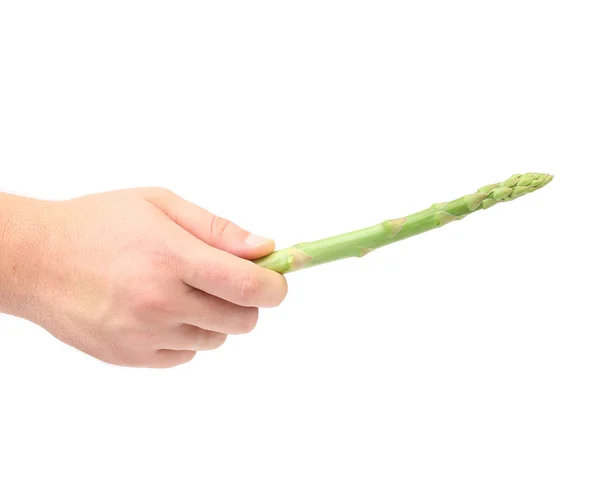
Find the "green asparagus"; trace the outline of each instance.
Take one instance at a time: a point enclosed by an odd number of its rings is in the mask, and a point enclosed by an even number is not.
[[[517,174],[503,182],[482,187],[476,192],[446,203],[436,203],[426,210],[401,218],[389,220],[368,228],[316,241],[301,243],[286,249],[279,250],[254,261],[260,266],[283,274],[351,257],[361,257],[380,247],[411,237],[442,226],[452,221],[459,220],[476,211],[489,208],[500,202],[510,201],[541,188],[552,180],[553,176],[548,174],[528,173],[523,175]]]

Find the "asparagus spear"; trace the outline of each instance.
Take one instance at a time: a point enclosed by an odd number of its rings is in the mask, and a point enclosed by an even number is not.
[[[541,188],[553,179],[553,175],[533,173],[517,174],[500,183],[484,186],[476,192],[450,202],[433,204],[430,208],[406,217],[389,220],[368,228],[312,242],[301,243],[286,249],[278,250],[255,261],[258,265],[283,274],[350,257],[361,257],[378,248],[442,226],[452,221],[458,220],[476,211],[489,208],[500,202],[510,201]]]

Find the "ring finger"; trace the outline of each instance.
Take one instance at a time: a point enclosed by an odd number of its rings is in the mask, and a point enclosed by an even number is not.
[[[188,324],[182,324],[174,327],[166,338],[163,349],[198,351],[212,350],[222,346],[228,335],[204,329]]]

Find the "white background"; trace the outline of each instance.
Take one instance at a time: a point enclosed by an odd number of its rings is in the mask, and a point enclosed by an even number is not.
[[[0,318],[0,481],[9,483],[41,481],[82,482],[194,481],[211,482],[375,481],[380,482],[597,482],[600,478],[600,337],[598,301],[598,163],[600,159],[600,18],[594,1],[414,2],[300,1],[9,1],[0,1],[0,190],[53,199],[133,186],[161,185],[249,229],[276,238],[279,247],[344,232],[411,213],[523,171],[551,172],[557,179],[542,191],[356,260],[348,260],[289,275],[289,296],[281,307],[263,312],[258,328],[249,335],[233,337],[218,351],[200,354],[191,363],[168,371],[118,368],[106,365],[61,343],[31,323],[5,316]]]

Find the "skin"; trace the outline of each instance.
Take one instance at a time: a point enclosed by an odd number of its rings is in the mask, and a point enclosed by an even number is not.
[[[92,195],[65,201],[47,201],[0,194],[0,311],[34,322],[62,341],[102,361],[119,366],[162,368],[172,367],[191,361],[198,351],[216,349],[224,343],[228,335],[248,333],[256,326],[259,308],[277,307],[288,293],[284,276],[250,262],[274,251],[274,241],[253,235],[227,220],[216,216],[162,188],[139,188]]]

